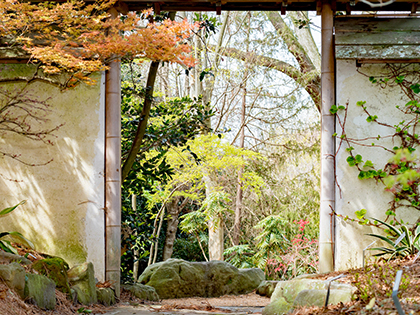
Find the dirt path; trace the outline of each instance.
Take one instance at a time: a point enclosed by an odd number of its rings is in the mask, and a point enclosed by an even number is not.
[[[147,305],[131,303],[133,305],[127,304],[121,304],[106,313],[108,315],[149,315],[154,313],[167,315],[170,314],[196,315],[205,314],[215,314],[228,313],[233,315],[246,314],[261,314],[264,307],[270,303],[270,298],[262,297],[254,293],[249,293],[251,294],[236,296],[224,296],[217,298],[200,298],[166,299],[157,304],[151,305]]]

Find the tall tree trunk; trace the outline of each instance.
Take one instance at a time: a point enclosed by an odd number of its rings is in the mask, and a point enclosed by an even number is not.
[[[235,213],[234,225],[233,236],[233,241],[234,245],[239,245],[240,241],[241,221],[243,202],[242,178],[243,170],[243,165],[238,172],[238,177],[236,198]],[[245,132],[245,126],[246,104],[246,86],[243,89],[243,98],[241,114],[241,127],[239,143],[239,148],[244,148]]]
[[[240,242],[241,226],[241,221],[243,202],[242,177],[244,167],[242,166],[238,172],[237,191],[236,195],[235,214],[234,224],[233,229],[233,244],[238,246]],[[249,65],[247,61],[245,61],[245,70],[243,76],[243,81],[241,87],[243,92],[243,96],[241,110],[241,121],[240,125],[239,146],[240,148],[244,148],[245,136],[245,123],[246,109],[247,83],[249,72]],[[249,11],[248,16],[248,28],[246,40],[246,53],[249,54],[250,34],[250,29],[251,15]]]
[[[125,161],[122,168],[122,183],[128,175],[134,163],[141,146],[145,133],[149,118],[151,108],[153,100],[153,95],[157,73],[160,63],[157,61],[153,61],[150,66],[149,71],[148,77],[146,85],[146,90],[143,105],[143,107],[136,133],[136,134],[129,152]],[[170,12],[169,17],[172,21],[175,18],[176,12]]]

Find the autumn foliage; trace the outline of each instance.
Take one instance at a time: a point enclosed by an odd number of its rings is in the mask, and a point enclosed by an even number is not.
[[[73,0],[59,3],[47,2],[37,4],[16,0],[0,0],[0,44],[4,47],[23,50],[29,54],[31,63],[39,63],[46,74],[52,75],[64,72],[72,74],[67,85],[73,85],[79,82],[93,83],[87,76],[91,72],[106,70],[106,64],[117,58],[142,61],[146,60],[174,62],[182,64],[189,67],[193,65],[194,61],[190,53],[191,48],[187,41],[192,34],[197,25],[189,23],[185,20],[178,22],[167,20],[160,22],[151,22],[150,11],[139,14],[131,12],[114,19],[110,18],[109,10],[114,6],[116,0],[100,0],[93,4],[87,4],[83,1]]]

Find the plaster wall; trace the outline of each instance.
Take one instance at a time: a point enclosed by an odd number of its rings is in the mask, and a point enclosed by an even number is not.
[[[104,109],[104,75],[99,74],[94,77],[98,83],[93,86],[80,85],[74,89],[63,91],[50,84],[39,82],[31,83],[22,93],[18,93],[26,84],[16,82],[0,85],[0,104],[3,105],[10,96],[19,95],[23,98],[44,101],[49,105],[48,111],[38,111],[45,121],[28,120],[32,125],[32,130],[41,129],[51,129],[59,125],[64,124],[45,139],[53,141],[53,145],[40,141],[31,140],[25,137],[8,133],[0,133],[0,151],[19,155],[20,159],[30,164],[42,164],[38,166],[29,166],[6,156],[0,157],[0,209],[14,205],[25,199],[25,204],[20,206],[6,217],[0,218],[0,231],[18,231],[33,242],[36,250],[62,257],[71,265],[88,261],[93,262],[97,279],[103,282],[105,273],[104,204],[104,128],[105,124]],[[32,76],[35,68],[25,65],[0,65],[0,77]]]
[[[384,139],[384,136],[393,134],[392,129],[373,123],[367,123],[366,116],[361,107],[356,106],[357,101],[366,101],[367,108],[371,115],[377,115],[379,121],[394,125],[403,120],[403,114],[396,109],[396,105],[404,106],[407,102],[400,87],[388,87],[384,89],[368,81],[370,76],[379,77],[384,74],[384,64],[365,64],[357,69],[355,60],[337,60],[336,66],[337,72],[336,80],[337,104],[344,105],[349,104],[345,128],[345,132],[348,137],[362,139],[369,137],[374,137],[363,142],[367,146],[352,145],[355,149],[353,153],[362,155],[363,161],[371,160],[377,168],[383,168],[392,155],[379,147],[372,147],[371,143],[382,145],[391,149],[396,145],[391,138]],[[343,142],[336,157],[336,177],[338,185],[336,187],[336,213],[356,219],[355,211],[363,209],[367,210],[366,218],[372,218],[385,219],[385,213],[392,198],[391,193],[384,191],[384,185],[371,179],[365,180],[358,179],[358,171],[356,167],[350,167],[346,160],[349,155],[346,151],[347,145]],[[365,234],[378,233],[378,229],[343,220],[342,218],[336,217],[336,230],[335,265],[336,269],[341,270],[362,265],[363,249],[376,239]],[[397,217],[406,221],[415,222],[420,214],[404,209],[399,209]],[[339,137],[343,132],[337,120],[336,130],[338,135],[336,147],[339,148],[340,142]],[[367,251],[367,256],[374,253],[371,251]],[[374,139],[381,134],[381,140]],[[343,112],[338,115],[343,120]],[[381,245],[377,242],[375,246]]]

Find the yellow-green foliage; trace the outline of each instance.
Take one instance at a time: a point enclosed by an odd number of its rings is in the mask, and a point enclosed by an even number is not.
[[[263,180],[255,173],[247,170],[246,166],[248,161],[262,159],[259,154],[251,151],[238,148],[230,144],[221,137],[213,134],[208,134],[197,137],[193,140],[188,141],[186,145],[182,147],[172,148],[168,153],[166,157],[169,163],[175,170],[172,180],[164,186],[156,187],[157,191],[153,196],[149,195],[149,206],[159,203],[164,202],[172,196],[180,195],[193,200],[204,199],[204,191],[207,181],[207,187],[211,187],[214,192],[223,190],[224,184],[229,180],[236,180],[238,172],[244,166],[243,174],[241,179],[244,189],[250,189],[259,194],[260,189],[263,184]]]

